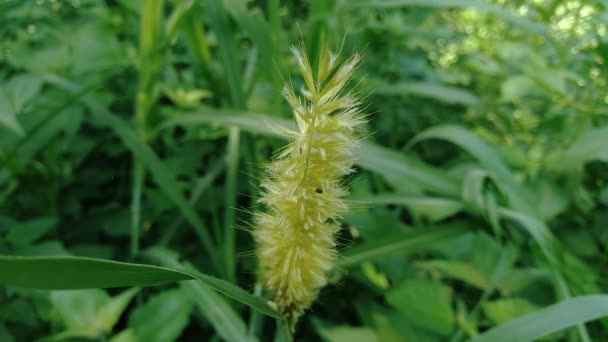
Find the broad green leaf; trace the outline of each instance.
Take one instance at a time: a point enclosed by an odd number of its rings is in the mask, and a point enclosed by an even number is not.
[[[597,160],[606,160],[606,152],[608,144],[608,126],[598,128],[590,129],[571,145],[565,149],[555,151],[548,155],[546,159],[546,166],[556,171],[572,169],[579,167],[588,161]]]
[[[61,339],[73,337],[81,337],[96,338],[111,331],[113,327],[118,321],[123,312],[133,297],[140,290],[137,288],[132,288],[112,298],[109,297],[103,290],[95,289],[63,291],[53,291],[50,295],[50,300],[53,307],[63,322],[67,329],[60,333],[54,335],[54,339]]]
[[[114,326],[118,321],[120,317],[125,310],[132,299],[139,291],[140,289],[135,287],[125,291],[118,295],[113,297],[99,309],[95,318],[96,322],[101,324],[106,332],[111,331]]]
[[[3,126],[14,134],[20,137],[24,137],[25,133],[23,128],[12,111],[4,110],[2,102],[2,95],[0,92],[0,125]]]
[[[485,302],[481,305],[485,315],[496,324],[500,324],[536,311],[538,306],[522,298],[505,298],[489,302]]]
[[[34,242],[56,226],[57,222],[57,218],[48,217],[46,218],[40,218],[17,224],[15,226],[11,227],[6,237],[7,241],[15,245],[25,245]]]
[[[103,333],[103,329],[101,325],[92,324],[96,317],[98,310],[109,301],[109,297],[105,291],[98,289],[87,289],[85,290],[57,291],[51,292],[49,298],[53,308],[63,324],[68,330],[80,336],[96,337]]]
[[[149,298],[147,302],[133,311],[129,318],[129,329],[132,333],[125,333],[134,337],[136,341],[162,342],[167,341],[176,341],[189,322],[189,318],[192,308],[192,302],[181,289],[174,289],[161,292]]]
[[[560,242],[540,219],[528,214],[505,208],[498,208],[496,213],[504,220],[509,220],[518,224],[531,235],[540,248],[549,263],[552,270],[553,280],[554,285],[561,296],[567,298],[571,297],[569,283],[577,285],[578,288],[585,288],[585,278],[580,277],[577,268],[585,264],[577,258],[566,251],[562,246]],[[584,326],[578,326],[579,332],[583,337],[586,333]],[[563,260],[570,260],[568,267]],[[567,278],[563,276],[567,274]],[[569,282],[568,284],[566,278]]]
[[[387,293],[386,298],[389,304],[394,307],[411,323],[426,330],[445,336],[449,335],[453,330],[455,322],[455,316],[451,304],[451,296],[450,289],[438,281],[423,279],[410,279],[405,281]]]
[[[110,340],[110,342],[138,342],[137,338],[136,338],[132,329],[126,329],[113,336]]]
[[[549,229],[543,221],[533,216],[514,210],[501,207],[497,207],[497,213],[502,220],[509,220],[517,223],[526,231],[530,234],[541,249],[553,269],[557,287],[559,288],[563,295],[569,296],[569,290],[561,274],[564,270],[563,259],[566,255],[579,263],[582,263],[578,259],[566,252],[558,239]],[[398,204],[403,205],[411,199],[402,195],[390,195],[380,195],[377,200],[373,197],[366,198],[367,203],[378,205],[391,204]],[[464,205],[459,201],[444,199],[447,206],[451,200],[453,208]],[[570,281],[576,280],[573,277]],[[391,245],[388,241],[387,246]]]
[[[48,111],[45,116],[41,119],[31,128],[23,136],[12,148],[0,162],[2,167],[8,165],[13,159],[17,160],[17,166],[22,167],[31,160],[38,151],[46,146],[53,137],[57,136],[68,124],[70,117],[70,113],[66,110],[73,102],[77,101],[78,97],[76,94],[73,98]]]
[[[241,302],[265,314],[277,318],[281,318],[279,314],[275,311],[261,298],[253,295],[233,284],[223,280],[193,271],[176,270],[148,265],[118,262],[100,259],[73,257],[34,257],[0,256],[0,284],[30,288],[51,289],[69,289],[102,288],[133,286],[148,286],[184,280],[190,280],[197,279],[216,290]]]
[[[429,261],[418,262],[417,265],[427,269],[433,270],[441,274],[445,277],[460,280],[479,289],[484,290],[488,285],[488,280],[471,264],[466,262],[454,260],[433,260]]]
[[[373,203],[374,205],[389,204],[399,204],[404,206],[415,212],[423,217],[427,217],[432,222],[438,221],[456,214],[464,210],[465,208],[463,204],[453,200],[429,197],[406,197],[401,195],[385,194],[373,195],[375,196],[355,198],[355,199],[364,203]]]
[[[472,340],[476,342],[507,342],[518,341],[522,342],[533,341],[548,335],[576,325],[603,317],[608,316],[608,295],[587,295],[568,299],[561,302],[544,308],[526,316],[504,323],[483,333]]]
[[[401,182],[412,182],[416,183],[423,188],[435,193],[451,197],[457,197],[460,193],[458,180],[444,171],[425,164],[419,160],[402,153],[383,147],[373,143],[364,142],[355,153],[358,165],[368,170],[379,174],[385,177],[390,183]]]
[[[524,17],[517,15],[498,5],[478,0],[355,0],[348,3],[351,6],[357,8],[371,7],[372,8],[395,8],[407,6],[420,6],[438,8],[451,8],[472,9],[484,13],[489,13],[508,21],[521,28],[534,33],[544,35],[546,34],[546,29],[543,25],[530,21]]]
[[[528,268],[524,269],[513,269],[507,272],[507,273],[496,286],[502,294],[509,295],[518,292],[536,282],[547,282],[551,280],[551,271],[547,269],[539,269]]]
[[[526,96],[535,95],[541,92],[539,88],[531,78],[526,75],[513,75],[504,80],[501,85],[501,95],[500,97],[501,101],[521,101]]]
[[[411,95],[433,99],[447,103],[454,104],[459,104],[467,106],[474,106],[478,105],[480,101],[475,95],[468,91],[460,88],[427,82],[405,82],[393,84],[378,82],[373,82],[371,87],[373,90],[374,94],[383,95],[392,95],[396,96],[405,95]]]
[[[11,101],[12,105],[13,113],[17,114],[22,111],[26,104],[36,96],[41,90],[43,83],[42,79],[39,76],[31,74],[21,74],[10,79],[5,86],[6,91]]]
[[[404,254],[411,253],[427,249],[440,242],[458,237],[473,231],[471,227],[465,224],[457,224],[455,223],[428,227],[419,228],[405,232],[397,232],[391,235],[382,237],[369,242],[365,242],[343,250],[337,264],[338,267],[345,268],[355,266],[365,261],[370,261],[396,254]]]
[[[46,240],[41,242],[20,246],[15,246],[12,252],[15,255],[30,257],[34,257],[43,256],[47,257],[52,256],[69,256],[72,254],[66,250],[62,242],[57,240]]]
[[[325,341],[330,342],[340,342],[344,341],[355,342],[380,342],[381,340],[373,329],[366,327],[358,327],[340,326],[336,326],[338,327],[324,328],[320,330],[320,334],[324,337]]]

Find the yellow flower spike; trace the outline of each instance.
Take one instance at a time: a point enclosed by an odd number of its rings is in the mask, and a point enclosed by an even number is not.
[[[269,211],[256,213],[254,235],[259,246],[257,252],[264,284],[274,295],[273,304],[284,315],[293,331],[298,318],[316,298],[320,289],[327,283],[327,272],[333,268],[336,256],[335,236],[340,227],[338,221],[348,207],[342,198],[347,192],[339,178],[353,171],[353,149],[358,146],[357,128],[365,122],[359,108],[360,102],[352,93],[342,94],[343,90],[352,77],[361,57],[357,54],[340,64],[337,56],[324,44],[320,52],[317,75],[313,75],[310,63],[303,48],[291,48],[305,83],[305,88],[301,92],[304,99],[298,98],[289,84],[284,88],[283,95],[291,107],[299,130],[286,132],[293,140],[277,156],[276,160],[268,165],[266,178],[261,181],[262,195],[259,201],[267,206]]]

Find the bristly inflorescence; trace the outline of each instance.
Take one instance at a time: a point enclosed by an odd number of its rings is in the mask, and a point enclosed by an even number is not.
[[[336,255],[335,235],[339,229],[338,221],[347,208],[347,204],[343,198],[347,191],[341,181],[341,177],[351,173],[354,160],[353,151],[358,144],[357,129],[365,122],[360,110],[360,101],[354,93],[344,91],[361,59],[357,53],[343,63],[339,63],[338,56],[325,46],[321,49],[316,75],[312,72],[311,64],[303,48],[291,47],[305,85],[301,91],[303,98],[298,98],[290,84],[284,87],[283,94],[292,109],[298,129],[284,131],[292,140],[268,167],[266,177],[261,183],[262,195],[259,201],[268,207],[267,213],[256,213],[254,234],[259,246],[257,251],[263,283],[274,295],[273,301],[277,308],[286,318],[293,329],[299,316],[316,299],[319,289],[327,284],[327,272],[333,268]]]

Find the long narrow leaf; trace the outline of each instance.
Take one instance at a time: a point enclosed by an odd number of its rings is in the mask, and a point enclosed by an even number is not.
[[[0,284],[29,288],[52,289],[64,290],[69,289],[104,288],[132,286],[148,286],[184,280],[194,279],[191,275],[164,268],[148,265],[126,263],[100,259],[73,257],[34,257],[0,256]]]
[[[281,316],[266,303],[262,298],[255,296],[233,284],[220,279],[197,272],[184,269],[171,269],[142,264],[127,263],[101,259],[76,257],[36,257],[0,256],[0,284],[20,287],[46,289],[71,289],[104,288],[134,286],[149,286],[172,282],[187,280],[199,280],[208,286],[271,317],[280,318]]]
[[[199,282],[182,282],[180,285],[194,302],[199,310],[213,326],[218,335],[227,341],[249,341],[253,340],[247,335],[246,325],[238,314],[223,297],[209,287]],[[196,269],[190,264],[182,265],[177,261],[176,254],[169,250],[157,248],[145,251],[145,255],[154,259],[166,266],[175,269],[185,269],[190,273],[196,272],[200,276],[204,276],[196,271]]]
[[[498,5],[484,2],[479,0],[370,0],[354,0],[348,4],[353,7],[382,8],[395,8],[409,6],[422,6],[426,7],[450,9],[451,8],[472,9],[482,13],[489,13],[512,23],[530,32],[546,36],[547,30],[545,26],[531,21],[512,12]]]
[[[518,183],[507,165],[500,159],[496,150],[467,129],[463,127],[454,125],[439,125],[426,130],[418,134],[411,142],[411,144],[427,139],[439,139],[448,141],[460,147],[477,159],[482,166],[496,176],[495,180],[501,188],[502,191],[509,196],[510,204],[515,208],[530,214],[537,214],[530,196],[520,183]]]
[[[533,341],[550,334],[567,328],[606,316],[608,316],[608,295],[589,295],[587,296],[575,297],[550,306],[528,315],[500,325],[488,331],[473,339],[474,342],[508,342],[515,341],[522,342]]]
[[[423,250],[431,247],[440,242],[452,239],[463,235],[473,231],[472,227],[462,224],[447,224],[442,226],[419,228],[409,232],[401,232],[372,241],[360,244],[345,250],[338,261],[337,266],[344,268],[355,266],[366,261],[371,261],[397,253],[411,253]]]

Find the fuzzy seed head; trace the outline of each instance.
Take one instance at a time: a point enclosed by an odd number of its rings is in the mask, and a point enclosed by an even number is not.
[[[341,182],[341,177],[353,171],[353,150],[358,145],[357,128],[363,124],[364,120],[359,108],[360,102],[354,94],[343,92],[361,59],[360,55],[355,55],[340,65],[338,56],[325,45],[321,50],[316,76],[312,73],[311,65],[303,48],[291,48],[306,87],[301,92],[304,98],[299,98],[289,84],[284,89],[282,94],[291,107],[298,129],[287,134],[292,140],[266,168],[266,177],[261,181],[262,194],[259,202],[267,206],[267,211],[256,213],[254,235],[258,244],[257,254],[264,284],[274,295],[273,302],[294,328],[297,319],[316,298],[319,290],[327,283],[327,272],[333,268],[336,257],[335,236],[339,228],[338,220],[348,207],[343,198],[347,191]]]

